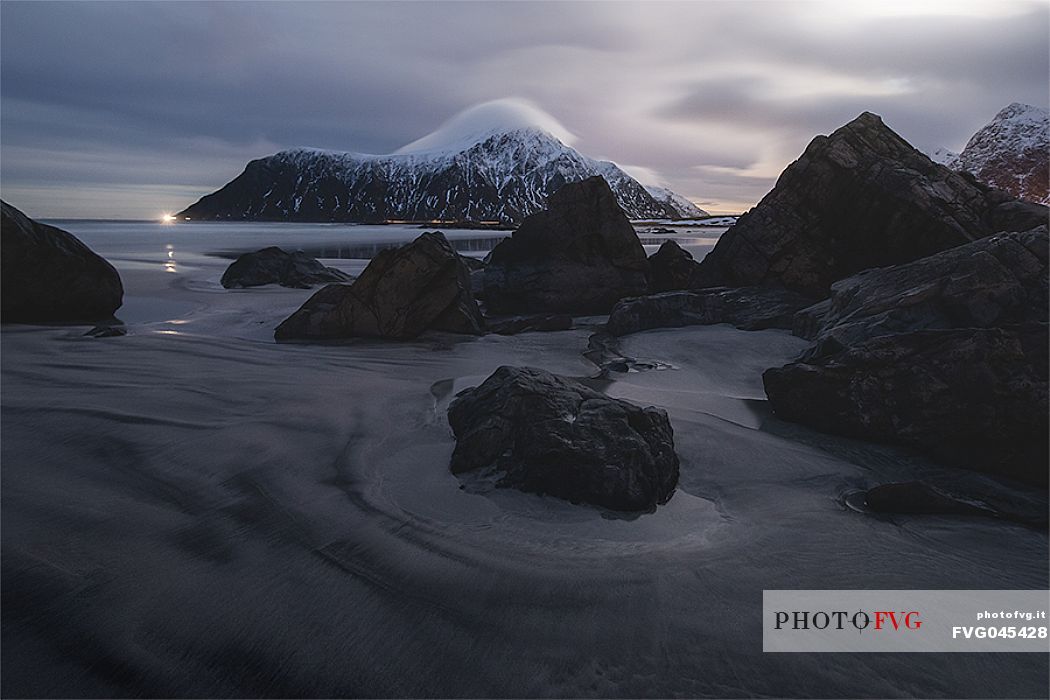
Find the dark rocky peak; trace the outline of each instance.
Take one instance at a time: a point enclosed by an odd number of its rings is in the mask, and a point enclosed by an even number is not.
[[[607,313],[619,298],[646,293],[648,262],[642,245],[607,182],[600,175],[563,186],[548,198],[548,209],[530,215],[510,238],[500,242],[492,252],[485,272],[484,293],[490,311],[497,313],[532,313],[536,312]]]
[[[786,168],[771,191],[724,235],[711,253],[701,263],[697,283],[706,286],[778,285],[817,296],[825,296],[832,282],[868,268],[906,263],[1004,230],[1025,230],[1045,222],[1046,208],[1015,201],[1010,195],[978,183],[975,179],[933,162],[883,123],[879,116],[866,112],[828,136],[816,136],[799,159]]]

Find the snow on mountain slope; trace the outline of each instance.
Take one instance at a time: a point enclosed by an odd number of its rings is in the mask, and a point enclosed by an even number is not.
[[[395,155],[455,155],[495,135],[525,129],[532,129],[549,134],[565,144],[572,145],[577,138],[554,118],[530,102],[519,98],[508,98],[483,103],[462,111],[430,134],[410,143],[394,152]]]
[[[1019,198],[1050,205],[1050,184],[1048,180],[1050,141],[1050,110],[1015,102],[1000,111],[989,123],[974,134],[952,167],[970,172],[985,183],[1008,192]]]
[[[930,159],[937,163],[956,170],[959,154],[946,148],[940,147],[929,154]]]
[[[667,188],[654,186],[647,186],[646,190],[658,201],[662,202],[676,210],[679,218],[686,219],[698,218],[708,216],[708,212],[701,209],[691,202],[691,201]]]
[[[566,144],[575,138],[552,117],[526,101],[508,98],[470,108],[431,133],[386,156],[312,149],[292,149],[250,162],[242,174],[215,193],[206,196],[177,215],[194,219],[223,219],[367,222],[390,221],[495,221],[514,223],[545,206],[547,196],[565,184],[599,174],[607,180],[630,218],[679,218],[696,215],[682,203],[691,204],[669,190],[656,196],[612,163],[588,158]]]

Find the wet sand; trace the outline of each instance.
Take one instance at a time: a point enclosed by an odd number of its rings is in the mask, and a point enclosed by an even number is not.
[[[509,490],[476,492],[447,471],[453,440],[444,411],[455,392],[480,382],[501,364],[530,365],[573,376],[593,377],[598,369],[582,356],[591,329],[466,339],[437,333],[411,343],[274,344],[271,330],[311,292],[278,288],[226,291],[217,282],[227,262],[198,243],[175,249],[176,271],[164,272],[165,260],[115,256],[128,293],[126,338],[85,339],[83,327],[4,326],[2,337],[3,694],[58,696],[670,697],[675,696],[926,697],[1046,696],[1048,661],[1040,654],[762,654],[760,622],[763,588],[1041,588],[1048,577],[1046,533],[996,520],[954,517],[872,517],[846,507],[846,495],[883,481],[942,471],[907,451],[821,435],[770,416],[762,391],[760,370],[792,360],[806,344],[783,331],[743,332],[724,326],[652,331],[624,339],[624,351],[669,369],[612,375],[609,394],[669,410],[682,463],[680,486],[668,505],[634,518]],[[325,262],[354,273],[365,261],[335,258]]]

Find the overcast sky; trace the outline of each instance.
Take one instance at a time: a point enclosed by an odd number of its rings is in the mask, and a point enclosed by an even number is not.
[[[815,134],[827,133],[865,110],[874,111],[919,149],[961,148],[971,134],[1011,101],[1048,105],[1048,6],[1046,2],[839,2],[397,3],[26,3],[0,2],[0,189],[5,200],[36,217],[152,218],[184,207],[238,175],[248,160],[296,145],[386,154],[425,134],[465,107],[510,95],[534,101],[579,138],[574,146],[587,155],[613,160],[664,183],[711,211],[740,211],[756,203]]]

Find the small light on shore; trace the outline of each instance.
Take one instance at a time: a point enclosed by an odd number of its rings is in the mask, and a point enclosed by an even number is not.
[[[168,213],[164,213],[161,218],[162,223],[171,223],[177,220],[177,218],[175,215]]]

